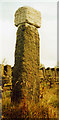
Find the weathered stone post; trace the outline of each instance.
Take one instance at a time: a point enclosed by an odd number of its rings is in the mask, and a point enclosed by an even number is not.
[[[20,100],[24,99],[25,97],[26,101],[27,102],[33,100],[35,103],[39,101],[39,72],[40,58],[40,54],[39,56],[40,51],[39,50],[40,46],[39,41],[40,43],[39,34],[37,28],[40,28],[41,26],[41,13],[30,7],[22,7],[18,9],[15,14],[15,24],[18,28],[17,33],[16,43],[15,54],[15,62],[13,72],[13,100],[17,102],[17,101],[20,102]]]

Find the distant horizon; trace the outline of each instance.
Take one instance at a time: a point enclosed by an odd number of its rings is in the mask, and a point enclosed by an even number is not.
[[[42,67],[49,68],[56,68],[54,67],[59,68],[59,65],[53,66],[49,67],[51,66],[44,66],[44,64],[42,64]],[[13,65],[2,63],[4,64],[0,63],[0,65],[5,65],[3,66],[11,65],[9,66],[14,67],[14,65],[12,66]],[[40,66],[40,65],[39,64],[39,66]]]

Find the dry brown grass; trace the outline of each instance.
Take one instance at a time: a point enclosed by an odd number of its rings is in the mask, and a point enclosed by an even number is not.
[[[2,114],[5,119],[8,118],[14,119],[15,118],[19,118],[21,120],[21,118],[24,119],[29,119],[31,120],[33,118],[35,119],[36,118],[40,119],[39,118],[45,119],[54,118],[52,119],[57,118],[57,107],[59,103],[58,104],[57,93],[57,89],[56,84],[54,87],[50,88],[49,88],[45,86],[45,88],[42,84],[40,91],[40,96],[39,101],[36,105],[33,101],[32,99],[31,103],[27,101],[26,103],[26,98],[23,99],[20,103],[21,104],[16,105],[12,103],[11,102],[11,96],[7,97],[6,98],[5,93],[3,93],[3,97],[2,102],[3,102],[2,107],[2,113],[4,114]]]

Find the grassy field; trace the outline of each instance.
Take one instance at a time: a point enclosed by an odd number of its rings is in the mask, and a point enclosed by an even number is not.
[[[53,85],[53,87],[49,88],[49,85],[48,85],[41,83],[40,86],[40,94],[39,103],[35,104],[34,105],[32,100],[31,104],[30,102],[28,106],[26,104],[26,100],[24,97],[23,101],[20,102],[20,104],[16,105],[11,102],[11,98],[10,91],[6,91],[2,92],[2,118],[7,119],[7,118],[11,118],[11,120],[13,120],[15,118],[19,118],[20,120],[23,119],[29,119],[31,120],[33,118],[39,118],[37,119],[43,118],[41,119],[46,119],[48,120],[50,118],[56,119],[57,117],[57,107],[59,106],[59,102],[57,98],[57,87],[56,85],[57,84]]]

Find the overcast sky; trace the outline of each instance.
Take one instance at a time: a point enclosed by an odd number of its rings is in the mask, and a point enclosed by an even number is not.
[[[40,38],[40,62],[46,67],[54,67],[57,63],[57,0],[45,0],[43,3],[43,0],[31,0],[31,3],[30,0],[12,0],[12,3],[11,0],[10,1],[10,2],[7,0],[3,1],[5,0],[0,0],[0,62],[1,64],[3,60],[5,57],[5,63],[9,64],[13,66],[14,64],[14,55],[16,40],[16,35],[17,27],[15,27],[14,22],[14,15],[16,10],[20,7],[25,6],[29,6],[36,9],[37,10],[41,12],[42,21],[41,22],[41,28],[38,29]]]

